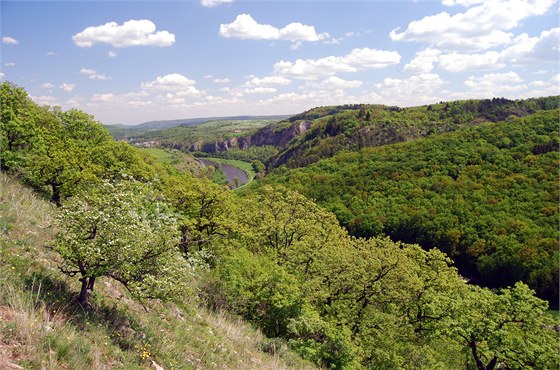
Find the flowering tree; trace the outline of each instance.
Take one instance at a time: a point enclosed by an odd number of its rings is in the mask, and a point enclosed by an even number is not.
[[[179,276],[183,275],[180,270],[184,267],[184,261],[177,249],[179,237],[176,222],[166,205],[157,199],[157,195],[145,185],[135,181],[123,180],[115,182],[105,182],[85,193],[69,199],[62,208],[57,220],[59,229],[54,247],[64,260],[59,267],[62,272],[70,276],[78,275],[82,284],[78,302],[83,306],[89,306],[89,293],[93,290],[96,278],[102,276],[110,277],[120,282],[136,297],[163,298],[181,287]]]

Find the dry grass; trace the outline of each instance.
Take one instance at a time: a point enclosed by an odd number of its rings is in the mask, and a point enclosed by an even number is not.
[[[262,334],[243,322],[224,313],[217,313],[198,307],[194,298],[185,298],[175,303],[145,302],[148,311],[138,302],[131,299],[117,283],[104,279],[99,280],[92,298],[93,309],[86,311],[73,302],[79,286],[78,281],[61,274],[57,267],[58,256],[47,248],[54,232],[50,227],[50,220],[56,209],[14,180],[0,172],[0,369],[155,369],[157,365],[165,369],[267,369],[312,368],[312,366],[285,349],[265,353],[267,340]]]

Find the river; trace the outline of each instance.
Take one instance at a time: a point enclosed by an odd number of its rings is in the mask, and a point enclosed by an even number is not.
[[[248,177],[246,173],[242,170],[234,166],[224,163],[220,163],[220,167],[222,171],[226,177],[229,183],[235,184],[234,179],[235,177],[239,178],[239,187],[248,182]],[[210,166],[210,165],[215,167],[217,163],[208,159],[198,158],[205,166]],[[237,188],[234,184],[232,188]]]

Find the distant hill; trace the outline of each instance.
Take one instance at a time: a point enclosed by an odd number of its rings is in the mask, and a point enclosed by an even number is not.
[[[268,158],[258,158],[268,165],[269,170],[285,165],[289,168],[304,167],[321,159],[332,157],[340,151],[355,151],[363,148],[380,146],[409,141],[424,137],[455,131],[463,127],[477,126],[485,122],[497,122],[525,116],[543,110],[549,110],[559,108],[559,96],[551,96],[521,100],[511,100],[502,98],[478,99],[444,102],[421,106],[404,108],[394,106],[365,104],[353,104],[317,107],[284,120],[274,122],[253,132],[242,132],[234,137],[223,137],[213,136],[207,145],[193,146],[190,138],[173,133],[167,132],[167,139],[172,137],[174,147],[187,151],[202,151],[213,155],[240,159],[241,154],[246,154],[249,150],[256,153],[260,150],[270,154]],[[193,129],[185,126],[185,130]]]
[[[135,125],[124,125],[120,124],[110,125],[104,125],[105,127],[111,134],[117,140],[132,136],[138,136],[146,134],[153,131],[163,130],[174,127],[181,126],[186,126],[193,127],[209,121],[218,121],[261,120],[273,120],[277,121],[289,118],[292,115],[280,115],[258,116],[243,115],[241,116],[217,117],[209,117],[193,118],[170,120],[164,120],[150,121]]]

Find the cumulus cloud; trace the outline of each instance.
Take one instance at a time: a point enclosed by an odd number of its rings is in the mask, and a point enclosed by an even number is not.
[[[542,15],[554,4],[555,0],[505,0],[487,1],[480,3],[476,1],[455,1],[451,0],[443,3],[447,5],[461,4],[468,6],[477,4],[463,13],[458,13],[454,15],[444,12],[422,18],[411,22],[405,30],[401,32],[399,27],[390,32],[390,38],[395,41],[405,41],[426,42],[441,49],[452,50],[469,50],[474,51],[487,49],[511,43],[513,38],[513,34],[505,31],[510,30],[518,26],[522,20],[531,16]]]
[[[13,62],[6,62],[4,65],[7,67],[11,67],[17,65]]]
[[[88,75],[88,78],[91,79],[103,80],[107,80],[111,79],[110,77],[97,71],[93,69],[87,68],[82,68],[80,71],[80,73]]]
[[[557,62],[560,57],[559,44],[560,46],[560,28],[555,28],[541,32],[540,36],[536,37],[530,37],[524,33],[515,38],[515,43],[501,52],[502,60],[514,64],[534,64],[542,62]]]
[[[442,93],[442,88],[446,83],[437,74],[430,73],[415,75],[407,79],[400,79],[386,78],[380,83],[374,84],[378,90],[374,97],[385,104],[407,105],[420,104],[426,104],[441,100],[440,94]]]
[[[277,89],[276,88],[268,87],[255,87],[253,88],[247,88],[240,90],[245,94],[265,94],[276,93]]]
[[[203,92],[199,90],[194,86],[196,82],[178,73],[173,73],[162,76],[158,76],[155,80],[148,82],[143,82],[141,86],[143,90],[162,91],[177,94],[182,97],[187,96],[199,96],[203,94]]]
[[[195,85],[196,82],[180,74],[176,73],[173,73],[162,76],[158,76],[154,81],[148,82],[144,82],[140,85],[145,89],[162,90],[178,90]]]
[[[482,54],[468,54],[456,53],[456,52],[439,56],[439,66],[443,69],[450,72],[460,72],[476,70],[489,70],[502,68],[506,65],[500,61],[500,53],[493,51],[489,51]]]
[[[316,34],[314,26],[304,25],[300,23],[291,23],[280,29],[270,25],[257,23],[249,14],[239,14],[232,23],[220,25],[219,35],[228,38],[248,39],[259,40],[286,40],[294,42],[301,41],[309,41],[311,42],[324,40],[330,37],[327,33]]]
[[[340,88],[344,89],[349,88],[355,88],[359,87],[363,85],[363,82],[358,80],[345,80],[335,76],[331,76],[326,79],[320,82],[322,87],[331,88]]]
[[[436,49],[429,48],[424,50],[423,50],[416,53],[414,58],[410,62],[405,65],[404,70],[408,72],[420,74],[421,73],[428,73],[432,71],[434,67],[434,63],[438,62],[441,51]]]
[[[201,5],[205,7],[214,7],[222,4],[231,3],[234,1],[232,0],[201,0]]]
[[[94,94],[91,99],[91,101],[96,102],[108,102],[113,100],[115,96],[114,94],[110,93],[97,93],[99,94]]]
[[[90,47],[97,43],[106,43],[118,48],[122,48],[141,45],[148,46],[161,46],[159,47],[171,46],[175,41],[175,35],[166,31],[156,31],[156,25],[149,20],[129,20],[120,25],[115,22],[109,22],[103,25],[88,27],[81,32],[74,35],[72,39],[78,47]]]
[[[372,69],[377,69],[400,63],[401,55],[395,51],[387,51],[365,48],[351,50],[351,53],[344,56],[330,56],[318,59],[299,59],[294,62],[284,61],[277,62],[274,66],[274,71],[276,75],[311,80],[320,77],[333,75],[339,72],[354,72]]]
[[[73,91],[76,85],[74,84],[67,83],[63,83],[59,85],[59,88],[69,93]]]
[[[31,96],[31,99],[40,105],[56,105],[57,101],[57,100],[55,97],[47,95],[42,95],[37,97]]]
[[[2,36],[2,43],[5,44],[19,44],[18,40],[17,40],[14,38],[8,36],[4,36],[3,38]]]
[[[2,72],[0,72],[0,79],[3,79],[5,76],[6,75]]]
[[[228,78],[214,78],[212,81],[212,82],[220,84],[229,83],[230,81],[230,79]]]
[[[498,95],[500,93],[509,93],[527,89],[527,85],[523,84],[523,80],[516,72],[511,71],[504,73],[490,73],[479,77],[471,76],[466,80],[464,81],[463,85],[471,89],[471,90],[484,92],[494,96]]]
[[[47,89],[51,89],[55,86],[51,83],[47,82],[47,83],[42,84],[41,87]]]
[[[46,53],[46,56],[55,56],[56,54],[55,52],[51,51],[50,51]]]
[[[118,56],[118,55],[115,51],[109,50],[111,51],[108,51],[107,55],[109,58],[113,58]]]
[[[242,85],[248,87],[271,86],[285,86],[292,82],[288,79],[281,76],[268,76],[261,79],[256,77],[251,76],[249,81],[246,82]]]

